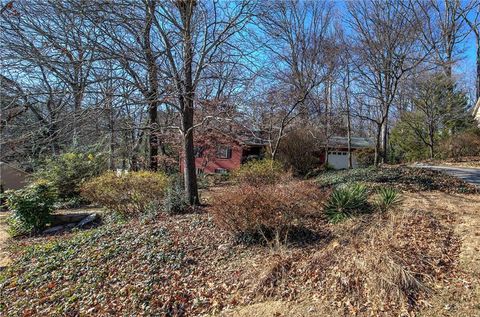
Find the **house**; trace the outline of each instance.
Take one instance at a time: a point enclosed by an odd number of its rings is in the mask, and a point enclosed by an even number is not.
[[[322,151],[319,153],[320,157],[320,163],[323,164],[327,161],[329,165],[335,169],[347,169],[349,165],[348,162],[348,138],[344,137],[334,136],[329,139],[328,146],[328,160],[325,160],[325,151]],[[358,151],[365,149],[370,149],[374,148],[374,143],[371,138],[355,137],[351,137],[352,168],[358,167],[357,156]]]
[[[473,113],[472,113],[474,118],[478,123],[479,128],[480,126],[480,98],[479,98],[476,104],[473,109]]]
[[[248,138],[241,136],[234,138],[227,137],[209,142],[195,145],[195,162],[197,174],[220,174],[227,173],[238,168],[244,163],[250,160],[263,157],[267,144],[258,138]],[[344,169],[348,168],[348,138],[335,136],[329,139],[328,161],[329,165],[336,169]],[[356,153],[360,150],[365,149],[374,149],[374,142],[371,138],[351,137],[352,164],[354,168],[358,166]],[[313,153],[318,156],[320,165],[325,163],[325,151],[321,149]],[[184,165],[182,158],[180,161],[180,170],[183,171]],[[312,149],[305,149],[306,153],[312,151]]]
[[[262,158],[265,150],[265,143],[254,139],[242,137],[234,138],[226,138],[213,144],[197,144],[195,147],[195,162],[197,174],[221,174],[229,172],[240,167],[244,163],[250,160],[255,159]],[[183,160],[180,160],[180,170],[183,171],[184,165]]]
[[[22,188],[28,184],[28,180],[29,174],[9,164],[0,161],[0,192],[11,189],[18,189]]]

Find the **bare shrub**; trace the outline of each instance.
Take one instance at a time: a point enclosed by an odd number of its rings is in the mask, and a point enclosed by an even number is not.
[[[443,141],[440,145],[440,151],[444,157],[459,159],[464,156],[475,156],[480,155],[480,132],[468,131],[456,134]]]
[[[260,236],[262,240],[270,244],[278,245],[286,243],[289,235],[293,228],[302,226],[303,218],[307,215],[319,211],[326,195],[311,184],[300,182],[291,182],[284,185],[267,185],[260,187],[249,185],[244,185],[226,188],[214,197],[214,204],[210,211],[217,225],[238,237],[243,236]]]
[[[318,156],[314,155],[313,149],[319,148],[316,139],[306,131],[302,130],[295,130],[287,135],[282,142],[279,148],[278,156],[280,161],[296,175],[304,176],[312,172],[316,168],[320,166],[320,161]]]

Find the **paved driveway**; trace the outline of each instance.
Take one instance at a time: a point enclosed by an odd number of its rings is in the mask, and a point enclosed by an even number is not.
[[[418,164],[414,167],[427,168],[442,171],[446,173],[457,177],[462,179],[467,182],[475,185],[480,186],[480,168],[465,168],[461,167],[443,166],[436,166],[424,164]]]

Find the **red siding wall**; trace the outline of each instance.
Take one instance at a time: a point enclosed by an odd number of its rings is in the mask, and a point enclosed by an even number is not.
[[[232,147],[231,156],[229,159],[216,158],[215,153],[211,153],[210,155],[205,155],[202,157],[198,157],[195,161],[197,169],[202,169],[205,174],[214,174],[216,169],[224,169],[230,171],[239,168],[241,164],[242,160],[243,151],[242,147],[236,144],[229,145]],[[180,171],[183,172],[184,163],[182,158],[180,164]]]

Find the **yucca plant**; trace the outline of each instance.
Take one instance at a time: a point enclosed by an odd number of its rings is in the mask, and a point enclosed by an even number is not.
[[[402,201],[402,198],[400,194],[396,189],[392,188],[385,187],[383,188],[378,189],[377,193],[377,197],[375,203],[376,207],[382,212],[385,212],[391,210],[391,209],[400,205]]]
[[[333,223],[337,223],[355,214],[367,212],[369,211],[368,196],[367,189],[364,184],[354,183],[337,188],[333,191],[329,199],[325,205],[324,211],[329,221]]]

